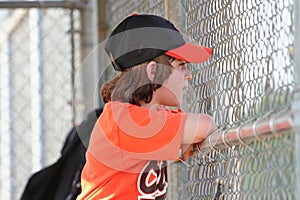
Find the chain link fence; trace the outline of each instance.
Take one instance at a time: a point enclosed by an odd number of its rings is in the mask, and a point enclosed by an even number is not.
[[[109,21],[109,28],[110,30],[116,26],[120,21],[124,19],[124,17],[129,16],[134,13],[149,13],[158,15],[163,16],[165,15],[165,9],[166,9],[165,5],[165,1],[161,0],[146,1],[146,0],[139,1],[129,0],[123,0],[111,1],[111,0],[106,4],[107,8],[108,14],[110,16],[106,17],[112,21]]]
[[[294,1],[240,1],[236,0],[228,1],[212,0],[214,1],[183,1],[187,16],[186,26],[188,34],[199,43],[214,48],[214,55],[208,62],[192,67],[193,78],[191,84],[196,92],[190,95],[190,111],[207,113],[212,115],[223,131],[218,132],[206,141],[206,146],[210,151],[205,154],[205,144],[200,148],[197,157],[190,162],[191,167],[188,171],[188,178],[186,186],[187,194],[186,199],[296,199],[295,193],[294,138],[291,129],[283,134],[277,134],[278,127],[275,120],[289,112],[293,96],[294,82],[293,44],[294,38]],[[245,137],[247,124],[252,132],[253,142]],[[272,132],[270,139],[265,139],[260,132]],[[229,145],[234,137],[239,142],[234,145]],[[259,128],[263,121],[267,121],[267,126]],[[229,133],[235,128],[235,133]],[[222,144],[222,148],[217,146]]]
[[[155,0],[151,1],[117,0],[107,0],[105,4],[105,22],[108,33],[123,18],[133,13],[147,13],[156,14],[171,19],[190,40],[199,44],[213,48],[213,56],[205,63],[189,66],[193,76],[186,102],[188,111],[196,113],[207,113],[213,116],[220,129],[203,142],[194,158],[187,163],[172,163],[169,168],[170,189],[168,198],[173,199],[296,199],[296,183],[295,138],[291,106],[294,97],[297,74],[295,72],[294,56],[295,18],[295,1],[289,0],[262,1],[250,0],[246,1],[236,0]],[[41,9],[0,9],[0,57],[0,107],[0,128],[1,132],[0,141],[0,199],[18,199],[30,174],[34,171],[55,161],[58,156],[64,139],[74,121],[79,123],[81,119],[83,95],[79,93],[86,88],[80,84],[74,89],[74,72],[79,68],[81,47],[79,30],[82,26],[80,10],[69,8],[47,8]],[[75,96],[76,111],[72,109],[72,100]]]
[[[73,80],[74,73],[79,66],[80,45],[79,34],[75,32],[80,29],[80,12],[76,10],[60,8],[49,8],[45,9],[33,8],[23,9],[25,8],[7,9],[0,9],[1,16],[0,47],[0,79],[1,83],[0,94],[0,103],[1,107],[0,114],[1,129],[0,142],[0,199],[6,200],[13,199],[19,199],[31,174],[36,171],[55,162],[58,158],[64,141],[74,122],[78,120],[73,118],[74,114],[72,107],[72,102],[75,90]],[[16,7],[21,6],[16,3],[10,2]]]

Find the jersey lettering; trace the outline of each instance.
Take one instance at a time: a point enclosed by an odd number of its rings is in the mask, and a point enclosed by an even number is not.
[[[162,200],[166,199],[166,194],[168,185],[167,180],[167,174],[166,161],[150,161],[145,167],[139,176],[137,186],[138,186],[138,190],[140,194],[138,198],[140,200]]]

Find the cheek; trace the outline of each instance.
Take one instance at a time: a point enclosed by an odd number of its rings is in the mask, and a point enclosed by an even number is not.
[[[162,87],[162,91],[164,95],[164,100],[163,98],[164,103],[170,106],[177,106],[181,103],[181,99],[183,94],[181,91],[181,89],[174,81],[174,83],[170,81]]]
[[[174,70],[173,70],[169,77],[167,77],[169,78],[165,80],[163,84],[164,85],[168,87],[170,87],[178,85],[183,81],[184,81],[184,77],[178,72]]]
[[[180,93],[181,93],[184,86],[186,84],[182,76],[177,74],[170,76],[163,85],[165,87],[173,93],[173,94],[180,95]]]

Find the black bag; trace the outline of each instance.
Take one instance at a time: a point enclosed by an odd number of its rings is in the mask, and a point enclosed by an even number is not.
[[[28,181],[20,200],[71,200],[75,199],[81,191],[81,187],[80,183],[81,173],[83,167],[86,161],[85,158],[86,148],[88,144],[91,133],[95,123],[102,112],[102,108],[94,111],[89,114],[86,120],[81,123],[77,128],[73,128],[69,133],[66,139],[61,153],[61,157],[53,164],[32,175]]]

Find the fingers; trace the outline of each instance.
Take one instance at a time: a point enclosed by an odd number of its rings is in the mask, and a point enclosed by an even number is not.
[[[189,146],[186,150],[182,156],[182,160],[186,161],[188,158],[194,156],[194,152],[193,154],[194,149],[194,145],[193,144],[189,145]]]

